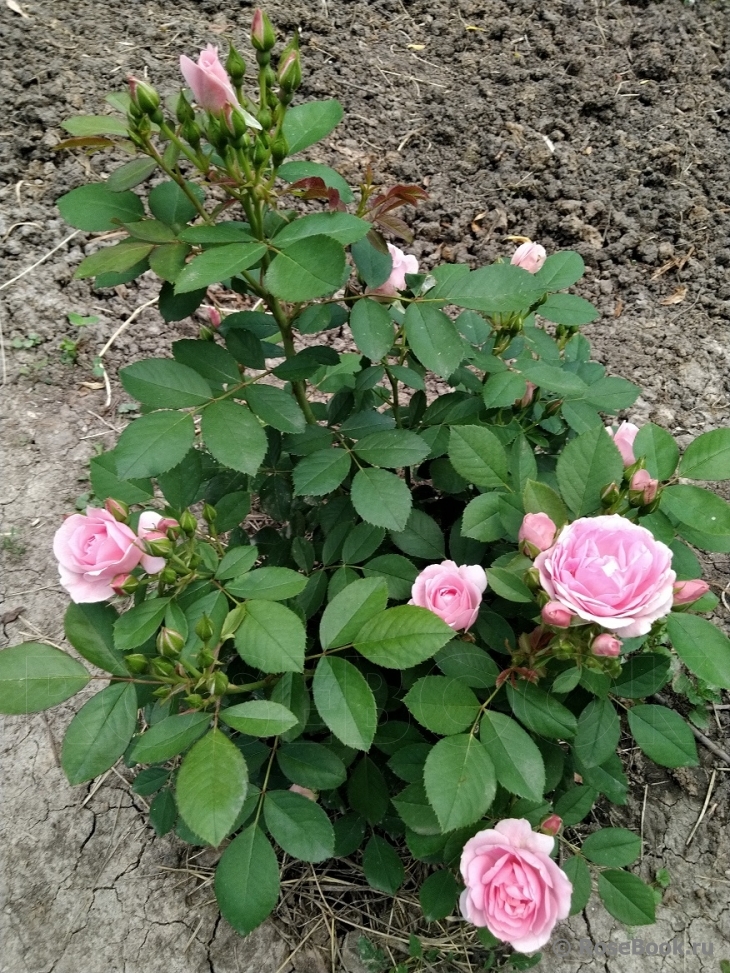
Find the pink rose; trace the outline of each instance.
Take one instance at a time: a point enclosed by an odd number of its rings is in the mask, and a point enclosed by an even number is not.
[[[648,471],[644,469],[639,469],[632,475],[629,486],[631,500],[638,505],[646,505],[651,503],[656,498],[659,486],[659,481],[651,477]]]
[[[553,600],[548,602],[541,610],[541,617],[544,624],[561,629],[568,628],[574,615],[562,603]]]
[[[540,827],[540,831],[544,834],[556,836],[562,827],[562,818],[556,814],[552,814],[541,823]]]
[[[212,113],[219,113],[227,103],[238,105],[237,96],[225,69],[218,59],[218,47],[209,44],[200,53],[197,64],[185,55],[180,56],[180,67],[186,81],[192,90],[195,100],[200,107]]]
[[[477,565],[467,566],[457,566],[454,561],[446,560],[439,564],[428,565],[417,577],[412,588],[412,599],[408,603],[429,609],[455,630],[467,630],[473,625],[477,617],[483,593],[487,586],[487,576],[483,568]]]
[[[519,246],[511,258],[511,264],[522,268],[533,274],[540,270],[546,259],[546,250],[541,245],[531,242],[526,242]]]
[[[463,916],[477,927],[486,927],[499,940],[509,943],[519,952],[533,952],[547,943],[557,920],[568,918],[573,887],[567,876],[550,857],[554,844],[554,837],[534,832],[526,819],[507,819],[497,823],[494,829],[483,830],[467,841],[463,850],[460,866],[466,888],[461,895],[460,908]]]
[[[316,802],[318,798],[316,792],[310,789],[297,784],[293,784],[289,787],[289,791],[293,792],[305,797],[311,801]]]
[[[86,514],[75,514],[68,517],[54,535],[53,550],[58,563],[61,583],[76,603],[100,602],[112,598],[115,593],[111,583],[120,575],[127,574],[140,564],[150,573],[155,573],[153,563],[163,559],[148,557],[138,544],[138,537],[128,525],[118,522],[106,509],[89,507]]]
[[[672,607],[675,572],[671,569],[672,553],[669,547],[654,538],[650,531],[617,515],[605,515],[591,518],[580,518],[564,528],[552,548],[538,555],[535,561],[541,585],[550,597],[587,622],[594,622],[624,637],[633,637],[647,634],[656,620],[668,614]]]
[[[526,379],[526,390],[522,397],[515,400],[513,408],[518,408],[525,409],[533,402],[535,393],[537,389],[537,385]]]
[[[167,536],[161,528],[171,519],[163,520],[161,515],[153,511],[144,511],[139,518],[137,533],[140,540],[145,541],[150,541],[163,539],[167,541]],[[164,558],[145,554],[142,559],[142,564],[147,574],[156,574],[164,569],[166,562]]]
[[[388,242],[388,249],[392,259],[392,269],[389,277],[382,285],[367,292],[372,294],[391,297],[396,296],[398,292],[404,290],[406,286],[405,279],[405,274],[416,274],[418,270],[418,261],[415,256],[407,254]]]
[[[615,658],[620,655],[622,644],[621,640],[608,633],[602,633],[593,640],[590,647],[592,653],[598,657]]]
[[[673,605],[680,606],[690,604],[702,597],[710,590],[708,585],[705,581],[697,579],[687,581],[679,582],[674,585],[674,589]]]
[[[518,535],[518,540],[523,551],[527,556],[534,557],[539,553],[548,549],[554,542],[557,529],[555,524],[547,514],[541,512],[537,513],[529,513],[524,516]]]
[[[633,450],[633,443],[640,428],[629,422],[621,422],[618,427],[615,433],[611,427],[607,427],[607,431],[614,441],[621,455],[625,467],[633,465],[636,461]]]

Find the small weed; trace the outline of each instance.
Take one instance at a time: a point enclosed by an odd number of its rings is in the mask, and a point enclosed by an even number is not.
[[[9,532],[2,535],[2,539],[0,543],[3,552],[13,559],[20,559],[26,552],[27,548],[25,544],[19,539],[16,528],[12,528]]]
[[[18,349],[31,349],[41,344],[46,339],[34,332],[30,332],[25,336],[12,339],[10,342],[11,347]]]
[[[61,354],[61,359],[64,364],[75,365],[78,359],[78,347],[80,343],[80,339],[75,341],[65,335],[61,340],[58,347]]]

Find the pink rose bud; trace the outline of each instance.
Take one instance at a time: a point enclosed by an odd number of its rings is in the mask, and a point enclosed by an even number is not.
[[[208,317],[210,324],[214,329],[218,329],[220,327],[222,319],[220,312],[216,307],[211,307],[207,309]]]
[[[535,557],[541,552],[550,548],[554,542],[557,530],[556,525],[545,512],[525,514],[518,535],[521,550],[529,557]]]
[[[552,627],[564,629],[569,627],[574,614],[558,601],[550,601],[541,609],[541,616],[543,623]]]
[[[467,630],[473,625],[477,618],[483,594],[487,586],[487,577],[483,567],[476,565],[469,566],[465,565],[457,566],[454,561],[446,560],[439,564],[428,565],[417,577],[412,588],[412,597],[409,604],[426,608],[438,615],[449,626],[455,630]]]
[[[147,83],[141,80],[130,76],[128,79],[130,90],[130,95],[135,105],[144,113],[150,115],[155,115],[160,105],[160,97],[156,90]]]
[[[139,581],[134,575],[128,574],[120,574],[112,579],[111,586],[115,594],[121,597],[127,596],[132,594],[139,588]]]
[[[406,288],[405,274],[416,274],[418,270],[418,259],[412,255],[407,255],[397,247],[388,242],[388,248],[392,261],[392,269],[388,278],[383,284],[367,292],[371,294],[389,297],[397,296],[398,292]]]
[[[639,431],[639,427],[629,422],[624,421],[619,424],[618,429],[614,432],[611,427],[607,427],[607,431],[612,438],[620,453],[625,467],[631,466],[637,461],[633,451],[633,443]]]
[[[237,97],[227,73],[218,58],[218,48],[209,44],[200,54],[196,63],[183,54],[180,59],[180,67],[185,80],[192,90],[195,100],[200,107],[212,113],[222,112],[226,104],[238,105]]]
[[[673,605],[678,606],[690,604],[707,594],[710,589],[708,584],[702,580],[697,579],[693,580],[679,582],[674,585]]]
[[[165,532],[160,529],[160,525],[163,520],[160,514],[154,511],[144,511],[140,516],[137,529],[137,533],[142,544],[143,556],[140,563],[147,574],[156,575],[166,567],[166,563],[162,548],[164,547],[168,555],[172,550],[172,546]],[[149,542],[155,543],[158,547],[153,550]]]
[[[608,633],[602,633],[593,640],[590,647],[593,654],[598,657],[615,658],[620,655],[622,644],[621,640]]]
[[[520,399],[515,400],[514,407],[522,409],[526,408],[533,402],[535,391],[538,389],[536,385],[528,380],[526,380],[526,391]]]
[[[629,486],[629,494],[631,502],[640,506],[650,504],[656,498],[659,486],[659,481],[651,477],[647,470],[641,468],[632,475]]]
[[[287,93],[292,93],[300,86],[302,79],[301,63],[298,49],[291,50],[283,57],[278,70],[277,79],[283,91]]]
[[[465,886],[459,902],[461,912],[465,919],[478,927],[485,927],[499,940],[511,944],[516,951],[529,954],[547,944],[557,922],[568,917],[573,887],[570,880],[550,856],[555,844],[554,837],[534,832],[526,819],[507,819],[496,823],[495,828],[480,831],[465,843],[459,867]]]
[[[317,793],[308,788],[296,784],[292,784],[289,789],[290,791],[301,795],[312,801],[316,802],[318,799]]]
[[[547,835],[556,836],[562,827],[562,818],[556,814],[552,814],[541,823],[540,827],[540,831]]]
[[[129,516],[129,508],[125,503],[108,497],[105,501],[104,506],[105,510],[117,521],[121,523],[126,523]]]
[[[253,47],[260,52],[268,52],[275,46],[275,33],[270,20],[266,13],[259,8],[257,8],[254,13],[251,30],[251,42]]]
[[[546,259],[546,250],[541,245],[531,242],[526,242],[519,246],[511,258],[511,264],[522,268],[533,274],[540,270]]]

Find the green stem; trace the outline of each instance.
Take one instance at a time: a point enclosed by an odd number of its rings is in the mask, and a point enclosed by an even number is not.
[[[145,147],[147,152],[167,175],[175,182],[194,206],[201,217],[209,224],[213,222],[200,200],[191,190],[186,181],[181,174],[168,167],[164,160],[148,138],[145,141]]]

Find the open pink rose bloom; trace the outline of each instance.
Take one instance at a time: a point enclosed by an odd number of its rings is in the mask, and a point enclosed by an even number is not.
[[[654,622],[671,612],[674,594],[675,572],[671,569],[672,551],[668,546],[655,539],[650,531],[617,514],[578,519],[564,528],[551,548],[537,556],[535,565],[539,572],[541,585],[551,598],[585,621],[597,623],[623,637],[634,637],[647,634]]]
[[[460,863],[461,873],[466,887],[460,897],[460,908],[463,916],[475,926],[485,927],[499,940],[509,943],[519,952],[533,952],[548,942],[555,924],[569,915],[572,885],[567,876],[550,857],[555,840],[550,835],[535,833],[526,819],[506,819],[496,824],[495,828],[481,831],[465,843]]]
[[[237,96],[226,71],[218,57],[218,48],[208,44],[200,53],[197,64],[184,54],[180,58],[180,67],[185,80],[192,90],[195,100],[201,108],[214,113],[221,112],[226,104],[238,105]]]
[[[381,285],[369,292],[376,295],[387,296],[396,296],[398,292],[406,289],[405,274],[416,274],[418,270],[418,261],[415,256],[406,254],[393,244],[388,243],[388,248],[392,261],[392,270],[387,280]]]
[[[421,572],[416,579],[412,588],[412,597],[409,604],[427,608],[433,612],[455,630],[467,630],[476,621],[483,594],[487,586],[487,576],[483,568],[477,565],[456,565],[454,561],[446,560],[439,564],[431,564]]]

